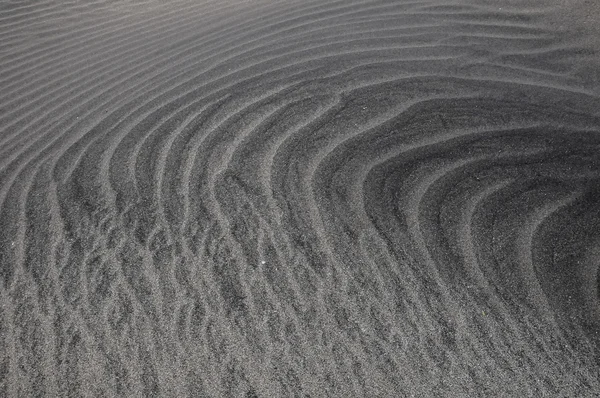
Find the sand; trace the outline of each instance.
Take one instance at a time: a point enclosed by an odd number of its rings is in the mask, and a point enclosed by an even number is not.
[[[0,2],[0,397],[600,397],[600,79],[598,6],[593,3],[560,0],[494,1],[130,1]]]

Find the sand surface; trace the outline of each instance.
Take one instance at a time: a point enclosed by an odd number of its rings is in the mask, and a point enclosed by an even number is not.
[[[600,7],[593,1],[542,0],[291,1],[0,1],[0,397],[600,397],[600,61]]]

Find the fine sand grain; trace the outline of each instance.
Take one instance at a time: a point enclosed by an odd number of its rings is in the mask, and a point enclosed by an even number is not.
[[[14,1],[0,0],[0,397],[600,397],[600,61],[600,7],[590,0],[267,1]]]

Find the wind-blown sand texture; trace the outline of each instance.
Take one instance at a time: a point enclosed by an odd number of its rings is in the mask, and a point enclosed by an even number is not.
[[[594,48],[593,7],[580,2],[506,1],[122,1],[0,1],[0,397],[539,397],[590,397],[599,395],[600,129],[600,75]]]

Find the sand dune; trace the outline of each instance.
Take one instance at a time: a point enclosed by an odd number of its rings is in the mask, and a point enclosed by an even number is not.
[[[589,16],[595,7],[565,2],[425,1],[110,1],[0,3],[0,397],[188,396],[193,397],[592,397],[600,395],[600,275],[600,99],[596,35]]]

